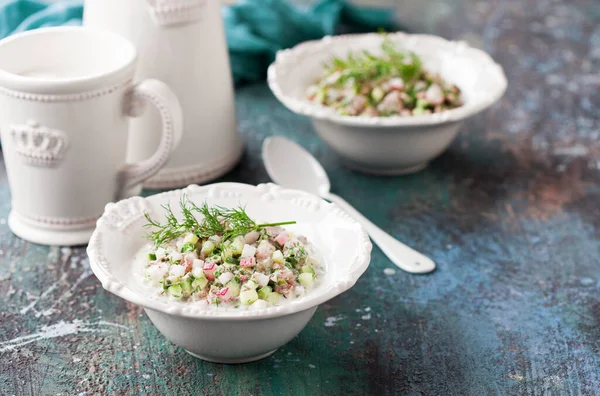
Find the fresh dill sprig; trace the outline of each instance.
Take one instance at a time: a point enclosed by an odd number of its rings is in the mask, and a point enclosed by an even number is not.
[[[364,83],[376,81],[383,78],[396,77],[401,77],[406,83],[419,77],[422,71],[422,61],[415,53],[399,51],[396,46],[389,38],[385,37],[381,45],[382,55],[375,55],[366,50],[359,53],[348,53],[345,59],[338,57],[334,57],[330,64],[326,64],[326,75],[332,75],[339,72],[339,77],[333,81],[332,85],[336,87],[342,88],[349,84],[356,85],[360,85]],[[328,80],[325,77],[323,81]]]
[[[219,206],[210,206],[205,202],[201,207],[190,201],[185,196],[180,200],[181,214],[181,220],[176,217],[169,205],[164,205],[166,222],[160,223],[152,219],[149,214],[145,213],[147,221],[146,227],[157,229],[148,233],[148,237],[156,247],[162,246],[177,238],[189,233],[195,234],[198,238],[203,239],[216,235],[221,236],[223,242],[232,238],[268,227],[296,224],[296,221],[262,224],[258,224],[249,217],[244,207],[226,208]],[[196,215],[200,215],[200,222]]]

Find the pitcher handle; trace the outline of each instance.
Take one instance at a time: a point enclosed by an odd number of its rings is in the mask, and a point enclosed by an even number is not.
[[[138,117],[143,113],[147,103],[152,104],[159,112],[162,122],[162,133],[160,143],[157,150],[151,157],[136,163],[124,165],[119,172],[118,181],[119,185],[117,199],[138,194],[134,192],[142,182],[156,174],[168,161],[172,152],[178,145],[183,133],[183,116],[181,106],[177,97],[165,83],[154,79],[148,79],[132,87],[125,100],[125,112],[127,116]]]

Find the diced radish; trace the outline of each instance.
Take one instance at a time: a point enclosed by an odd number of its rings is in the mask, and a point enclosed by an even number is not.
[[[233,280],[234,274],[231,272],[226,272],[222,274],[221,275],[218,279],[220,283],[224,285],[230,281],[232,278]]]
[[[161,259],[166,257],[166,252],[164,248],[158,248],[155,253],[157,260],[161,260]]]
[[[391,78],[387,83],[389,90],[400,91],[404,90],[405,84],[404,86],[404,81],[400,78]]]
[[[403,108],[403,104],[400,93],[397,91],[393,91],[388,94],[385,97],[382,101],[378,106],[377,109],[382,112],[400,112]]]
[[[172,265],[169,272],[171,274],[169,275],[176,278],[178,277],[182,277],[186,272],[185,267],[182,265]]]
[[[267,275],[258,272],[253,274],[253,277],[261,288],[267,285],[269,281],[269,277]]]
[[[228,301],[231,299],[231,295],[230,290],[228,287],[224,287],[216,293],[217,297],[222,301]]]
[[[279,245],[284,246],[289,239],[289,233],[286,231],[285,231],[281,233],[275,238],[275,240]]]
[[[257,249],[251,245],[245,244],[242,251],[241,256],[242,257],[244,258],[249,257],[254,257],[254,256],[256,253]]]
[[[256,265],[256,261],[254,257],[245,257],[240,260],[240,266],[246,268],[253,267]]]
[[[337,71],[333,73],[326,78],[325,77],[324,83],[327,85],[332,85],[336,83],[340,78],[342,75],[343,74],[339,71]]]
[[[183,257],[181,253],[177,252],[172,252],[169,256],[171,261],[174,262],[179,262],[181,261]]]
[[[214,271],[216,270],[216,266],[217,267],[215,262],[210,262],[212,263],[205,263],[203,270],[205,274],[207,279],[211,281],[214,281],[215,277],[214,276]]]
[[[205,277],[205,275],[203,269],[200,267],[194,267],[192,271],[192,275],[196,278],[201,278]]]
[[[261,241],[257,249],[256,257],[259,259],[263,259],[270,258],[272,252],[276,250],[274,246],[272,245],[267,241],[263,240],[264,241]]]
[[[260,237],[260,233],[256,231],[251,231],[253,232],[247,233],[244,237],[245,243],[249,245],[251,245],[255,243],[259,238]]]
[[[195,259],[193,262],[193,269],[198,268],[202,269],[204,266],[205,262],[203,260],[199,259]]]
[[[361,112],[366,106],[368,102],[368,100],[365,96],[361,95],[355,95],[351,100],[349,105],[348,106],[348,111],[352,114],[357,114]]]
[[[283,228],[279,226],[274,226],[276,227],[266,227],[265,229],[266,233],[271,237],[274,237],[284,231],[284,229]]]
[[[159,282],[163,280],[168,271],[168,265],[165,263],[160,263],[160,262],[155,265],[150,266],[146,270],[146,274],[150,280],[154,283],[155,283]]]
[[[306,292],[304,287],[300,285],[297,285],[294,289],[295,293],[297,297],[300,297],[306,294],[304,293]]]
[[[429,102],[435,105],[438,105],[444,102],[444,94],[440,86],[439,85],[434,83],[427,89],[425,99]]]

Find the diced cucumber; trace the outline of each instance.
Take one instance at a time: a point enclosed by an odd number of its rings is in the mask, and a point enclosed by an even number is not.
[[[153,261],[157,260],[157,257],[155,253],[149,253],[148,255],[148,259],[149,261]]]
[[[209,240],[207,241],[206,241],[202,244],[201,253],[206,256],[212,253],[214,250],[216,246],[215,243]]]
[[[314,101],[315,101],[318,103],[322,104],[324,103],[327,96],[327,92],[326,92],[325,88],[320,87],[316,94],[315,93],[315,97]]]
[[[313,275],[314,278],[316,275],[316,273],[312,266],[308,265],[306,265],[302,267],[301,272],[304,273],[309,273]]]
[[[245,291],[240,294],[240,300],[242,304],[249,305],[253,303],[258,300],[258,295],[256,291],[256,290],[251,289]]]
[[[313,265],[318,265],[319,263],[319,261],[313,256],[309,256],[307,260],[307,263]]]
[[[424,99],[418,99],[415,108],[415,110],[419,109],[423,110],[431,104],[426,100]]]
[[[378,103],[382,100],[385,95],[385,92],[379,87],[375,87],[371,92],[371,98],[377,103]]]
[[[244,285],[245,288],[254,290],[258,288],[258,286],[257,282],[252,279],[249,279]]]
[[[233,256],[229,256],[224,259],[225,263],[230,264],[239,265],[240,261],[240,259],[232,257]]]
[[[276,251],[272,253],[272,261],[275,263],[283,264],[284,260],[284,257],[282,252],[278,250],[276,250]]]
[[[233,297],[237,297],[240,293],[241,286],[241,282],[240,278],[236,276],[226,284],[226,287],[228,287]]]
[[[309,273],[303,273],[299,275],[298,279],[301,284],[305,287],[307,287],[307,288],[312,286],[314,282],[313,274]]]
[[[192,288],[195,290],[202,290],[208,283],[209,282],[207,278],[205,277],[197,277],[192,283]]]
[[[210,239],[207,239],[215,244],[215,246],[221,243],[222,239],[221,237],[217,235],[214,235],[208,238]]]
[[[184,239],[184,243],[191,243],[195,245],[199,240],[198,236],[192,233],[190,233],[186,235]]]
[[[236,238],[231,244],[229,248],[229,249],[233,255],[241,255],[242,252],[245,244],[243,238]]]
[[[185,278],[184,278],[181,283],[182,290],[184,295],[188,296],[191,295],[194,290],[191,278],[189,276]]]
[[[281,296],[279,293],[273,292],[274,293],[270,293],[265,300],[274,305],[277,305],[279,302]]]
[[[181,253],[186,253],[195,251],[196,247],[194,243],[188,242],[186,244],[185,242],[181,249]]]
[[[268,297],[272,292],[272,288],[269,286],[265,286],[258,291],[258,295],[260,299],[266,300]]]
[[[183,289],[181,285],[179,284],[178,284],[170,286],[167,290],[167,294],[171,297],[177,299],[181,299],[183,296]]]

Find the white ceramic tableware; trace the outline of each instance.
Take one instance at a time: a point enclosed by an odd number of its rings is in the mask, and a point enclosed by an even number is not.
[[[330,181],[325,171],[319,162],[305,149],[288,139],[281,137],[270,137],[264,141],[262,153],[264,163],[269,175],[274,182],[284,187],[297,189],[309,192],[335,203],[352,216],[364,226],[373,240],[393,263],[406,272],[422,274],[432,272],[436,267],[435,263],[429,258],[402,243],[378,227],[359,212],[342,198],[330,192]]]
[[[321,75],[324,63],[329,61],[333,56],[346,57],[349,52],[368,50],[375,54],[381,53],[382,34],[341,35],[303,43],[291,49],[279,51],[276,60],[269,68],[268,77],[269,86],[277,98],[291,111],[311,117],[317,132],[333,150],[337,152],[348,166],[369,173],[388,175],[412,173],[424,168],[450,145],[464,121],[492,105],[501,98],[507,88],[507,81],[501,66],[483,51],[469,47],[465,42],[452,42],[436,36],[395,33],[386,35],[399,48],[414,52],[420,56],[426,69],[440,74],[445,80],[455,84],[462,90],[463,105],[455,109],[422,116],[356,117],[339,115],[331,108],[310,102],[305,97],[306,88]]]
[[[85,0],[84,25],[105,29],[119,34],[134,43],[139,53],[138,79],[157,78],[165,82],[174,90],[182,105],[185,122],[182,141],[165,167],[145,183],[145,188],[168,189],[187,186],[192,183],[203,183],[224,174],[234,167],[241,157],[242,149],[241,136],[237,133],[232,79],[219,0]],[[156,149],[160,136],[158,117],[154,111],[146,114],[133,121],[128,150],[128,160],[135,161],[146,158]]]
[[[182,115],[177,98],[165,84],[157,80],[146,80],[136,85],[132,82],[136,64],[136,50],[128,41],[113,33],[83,27],[61,27],[41,29],[15,35],[0,41],[0,128],[3,150],[12,197],[12,208],[9,218],[9,226],[16,235],[33,242],[54,245],[77,245],[87,243],[106,203],[129,195],[138,185],[158,171],[166,162],[181,135]],[[161,136],[157,151],[147,159],[134,163],[126,163],[129,117],[140,115],[147,102],[159,109]]]
[[[167,338],[193,355],[205,360],[223,363],[242,363],[264,358],[291,340],[305,327],[319,305],[351,288],[368,267],[372,245],[366,232],[355,220],[335,205],[305,192],[284,189],[271,184],[255,186],[235,183],[221,183],[202,187],[193,186],[144,198],[135,197],[107,206],[87,249],[91,267],[105,289],[128,301],[143,307],[150,319]],[[306,296],[264,309],[250,310],[225,309],[221,307],[208,307],[203,303],[177,302],[154,294],[143,282],[143,277],[133,264],[136,253],[147,243],[144,213],[150,214],[155,220],[164,221],[165,205],[170,204],[177,216],[180,200],[184,195],[194,203],[234,207],[242,204],[251,217],[264,222],[287,220],[296,220],[297,224],[285,228],[306,236],[316,248],[324,266],[324,274],[320,276],[319,284],[308,292]]]

